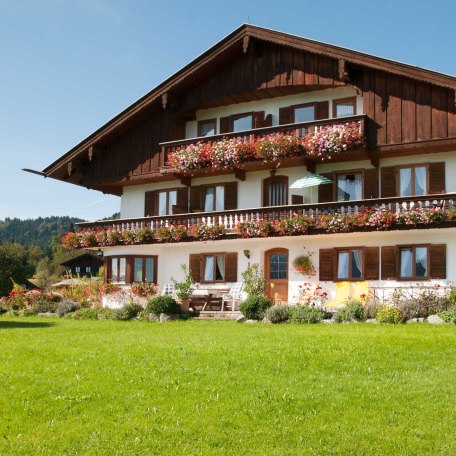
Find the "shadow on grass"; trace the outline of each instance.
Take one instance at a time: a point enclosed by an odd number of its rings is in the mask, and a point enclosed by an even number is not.
[[[34,322],[14,321],[0,321],[0,330],[3,329],[27,328],[44,328],[51,327],[55,325],[55,323],[45,322]]]

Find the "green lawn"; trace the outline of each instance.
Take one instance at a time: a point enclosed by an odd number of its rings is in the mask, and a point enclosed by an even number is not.
[[[456,327],[423,325],[386,326],[362,324],[340,325],[251,325],[232,322],[173,322],[165,324],[141,322],[79,321],[31,318],[13,319],[2,317],[0,321],[0,454],[95,454],[100,455],[129,454],[292,454],[366,454],[379,455],[456,454]]]

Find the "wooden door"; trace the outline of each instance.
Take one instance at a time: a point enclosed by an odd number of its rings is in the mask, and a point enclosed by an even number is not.
[[[266,295],[272,300],[274,304],[288,304],[288,250],[283,248],[275,248],[265,252],[265,261]]]

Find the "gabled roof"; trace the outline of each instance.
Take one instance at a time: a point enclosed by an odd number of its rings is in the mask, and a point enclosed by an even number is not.
[[[97,255],[90,252],[85,252],[64,262],[60,263],[61,266],[69,266],[82,258],[88,257],[94,260],[95,260],[101,264],[103,264],[103,259],[99,257]]]
[[[195,73],[203,71],[206,66],[236,46],[247,46],[250,38],[290,47],[304,51],[346,61],[353,64],[402,76],[449,88],[456,89],[456,77],[383,58],[374,56],[345,48],[249,24],[243,24],[238,28],[160,84],[126,109],[113,118],[42,171],[43,176],[51,176],[55,170],[65,162],[87,151],[89,147],[98,143],[109,134],[117,130],[149,108],[155,103],[161,103],[163,96],[182,85],[192,77]]]

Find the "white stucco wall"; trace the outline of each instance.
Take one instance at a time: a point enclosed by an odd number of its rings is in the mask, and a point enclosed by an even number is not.
[[[239,114],[254,111],[265,111],[265,115],[272,114],[272,126],[279,125],[279,108],[299,104],[323,101],[329,100],[329,117],[332,118],[332,100],[349,97],[356,96],[357,100],[356,110],[357,114],[363,114],[363,104],[362,97],[357,95],[354,87],[337,87],[339,88],[329,89],[281,97],[277,97],[235,104],[196,111],[196,120],[187,122],[186,127],[186,138],[195,138],[197,135],[197,122],[203,120],[217,118],[217,132],[220,132],[220,117]]]
[[[299,288],[305,281],[318,282],[318,275],[310,279],[297,275],[291,267],[292,262],[296,256],[304,253],[304,247],[309,251],[314,252],[312,259],[314,265],[318,270],[319,264],[319,250],[323,248],[338,247],[361,247],[386,246],[419,243],[447,244],[447,280],[425,281],[425,285],[446,285],[449,281],[456,282],[456,228],[444,229],[379,232],[323,235],[258,239],[247,239],[227,240],[212,242],[198,242],[174,244],[112,247],[105,248],[105,256],[122,255],[158,255],[158,281],[161,290],[163,285],[170,282],[171,276],[178,280],[184,277],[178,265],[189,263],[189,254],[196,253],[225,252],[238,252],[238,281],[242,281],[241,273],[247,268],[249,264],[258,263],[263,265],[265,252],[270,249],[279,247],[289,249],[289,302],[293,303],[298,293]],[[370,287],[409,287],[417,283],[409,282],[383,281],[369,281]],[[323,289],[329,293],[329,302],[334,299],[336,284],[332,282],[322,282]],[[252,256],[248,260],[243,253],[244,249],[249,249]]]
[[[121,218],[128,218],[142,217],[144,213],[145,192],[151,190],[182,187],[179,180],[159,183],[125,187],[121,199]],[[388,166],[430,162],[439,162],[444,161],[446,165],[446,193],[456,192],[456,179],[452,178],[456,175],[456,152],[442,153],[389,158],[380,160],[380,167]],[[238,181],[238,209],[258,207],[262,205],[262,180],[270,176],[269,170],[246,173],[246,181]],[[317,173],[323,173],[347,169],[372,168],[370,161],[363,161],[317,164]],[[192,179],[192,185],[198,185],[234,181],[236,177],[232,174],[217,176],[211,176]],[[289,201],[291,205],[291,194],[304,195],[304,203],[318,202],[318,187],[306,189],[289,189]],[[290,185],[296,180],[308,174],[304,166],[289,168],[279,168],[276,175],[288,175]]]

